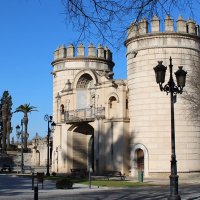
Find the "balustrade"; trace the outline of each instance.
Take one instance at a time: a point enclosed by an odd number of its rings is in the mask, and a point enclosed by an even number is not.
[[[64,111],[61,115],[61,122],[68,123],[78,122],[83,121],[94,121],[96,117],[97,119],[102,118],[104,119],[105,117],[105,107],[101,107],[95,108],[91,107],[93,108],[78,109],[76,110]]]

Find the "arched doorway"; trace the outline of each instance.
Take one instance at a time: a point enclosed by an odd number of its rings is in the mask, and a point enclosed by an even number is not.
[[[84,169],[88,171],[94,171],[94,130],[92,126],[87,123],[79,123],[73,131],[72,140],[72,168],[75,169]]]
[[[142,171],[143,173],[144,169],[144,153],[142,149],[138,149],[137,152],[137,171],[140,172]]]
[[[131,151],[131,176],[136,177],[134,176],[138,176],[138,171],[143,171],[145,177],[148,177],[149,173],[149,168],[148,159],[149,161],[148,155],[148,151],[146,147],[142,144],[137,144],[135,145],[134,145]]]

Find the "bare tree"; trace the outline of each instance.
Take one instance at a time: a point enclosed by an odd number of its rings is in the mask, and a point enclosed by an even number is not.
[[[88,38],[95,37],[101,41],[108,43],[117,49],[121,47],[126,38],[126,30],[130,23],[132,21],[136,19],[139,20],[144,16],[148,19],[152,18],[155,13],[159,16],[169,14],[173,9],[177,8],[181,11],[188,9],[193,13],[193,2],[195,1],[199,4],[198,0],[61,0],[64,7],[64,13],[66,17],[65,19],[66,25],[72,24],[74,31],[80,32],[80,36],[78,42],[81,40],[88,40]]]
[[[185,108],[189,115],[189,117],[196,121],[199,121],[200,117],[200,77],[200,63],[198,62],[194,67],[193,71],[188,74],[187,76],[187,80],[186,87],[183,93],[182,98],[186,101]]]

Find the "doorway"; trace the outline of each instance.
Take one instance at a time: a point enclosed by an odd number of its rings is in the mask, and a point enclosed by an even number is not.
[[[143,173],[144,169],[144,151],[142,149],[138,149],[137,152],[137,171],[140,172],[142,171]]]
[[[73,154],[72,163],[72,167],[75,169],[84,169],[88,171],[94,171],[94,130],[92,126],[87,123],[78,123],[76,127],[73,132],[72,139],[72,156]]]

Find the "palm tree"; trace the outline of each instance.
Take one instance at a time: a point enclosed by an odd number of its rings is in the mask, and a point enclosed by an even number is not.
[[[24,144],[24,148],[27,149],[27,128],[28,120],[28,116],[27,114],[32,112],[33,111],[39,111],[34,109],[38,107],[30,106],[30,104],[23,104],[25,105],[21,105],[17,108],[16,109],[14,113],[19,112],[23,112],[24,114],[24,121],[23,119],[25,126],[25,131]]]

